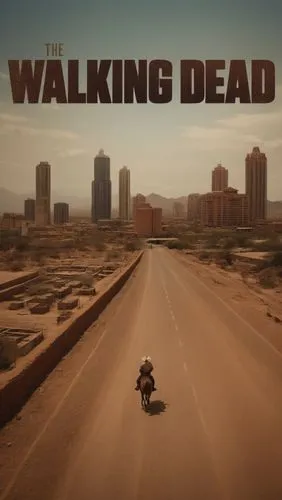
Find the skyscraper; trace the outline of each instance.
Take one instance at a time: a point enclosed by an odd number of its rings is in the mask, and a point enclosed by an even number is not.
[[[198,193],[192,193],[188,195],[187,204],[187,217],[188,221],[193,222],[198,221],[200,217],[200,204],[199,206],[200,194]]]
[[[267,159],[265,153],[261,153],[259,147],[254,147],[251,153],[246,155],[245,164],[246,194],[249,200],[249,219],[252,224],[257,220],[262,220],[266,219],[267,209]]]
[[[220,164],[218,164],[214,169],[212,172],[212,191],[222,191],[228,187],[228,170],[225,168]]]
[[[103,219],[111,219],[111,190],[110,167],[110,158],[103,153],[105,152],[101,149],[98,154],[94,159],[94,180],[92,183],[92,221],[96,222]]]
[[[35,205],[35,200],[29,198],[25,200],[24,205],[24,212],[25,218],[27,221],[34,222],[35,220],[35,209],[36,203]]]
[[[51,168],[48,162],[40,162],[36,167],[36,197],[35,220],[37,225],[41,225],[45,226],[51,224]]]
[[[54,204],[54,223],[55,225],[64,224],[69,222],[69,205],[66,203],[59,202]]]
[[[130,219],[130,203],[131,199],[130,192],[130,170],[124,166],[119,172],[119,215],[120,219],[127,221]]]

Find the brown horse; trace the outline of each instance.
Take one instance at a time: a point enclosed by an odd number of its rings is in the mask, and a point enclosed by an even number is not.
[[[141,403],[141,407],[146,408],[150,403],[150,399],[152,392],[152,382],[149,376],[142,376],[140,382]]]

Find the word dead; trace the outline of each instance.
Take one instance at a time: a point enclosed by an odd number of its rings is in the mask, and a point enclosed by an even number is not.
[[[163,104],[171,102],[173,98],[173,64],[167,60],[86,60],[86,75],[80,73],[80,60],[42,60],[8,60],[9,68],[12,98],[14,103],[50,103],[54,101],[60,104],[74,103],[105,104],[124,104],[136,103],[145,104],[149,102],[156,104]],[[179,88],[180,100],[181,104],[203,103],[269,103],[275,100],[275,67],[272,61],[264,60],[250,60],[250,75],[248,75],[248,67],[245,60],[231,60],[228,65],[225,60],[180,60]],[[80,89],[80,81],[85,81],[85,89]],[[219,74],[225,69],[225,75]]]

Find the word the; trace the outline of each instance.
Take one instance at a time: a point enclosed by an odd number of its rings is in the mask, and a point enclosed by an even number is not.
[[[75,103],[102,103],[127,104],[136,102],[143,104],[148,103],[163,104],[171,102],[173,95],[173,64],[167,60],[153,60],[149,62],[145,60],[87,60],[86,85],[85,91],[79,90],[79,83],[81,79],[78,60],[66,60],[67,77],[64,76],[63,65],[62,61],[57,59],[49,60],[9,60],[9,66],[12,97],[14,103],[24,103],[27,96],[27,103],[51,103],[54,99],[58,104]],[[180,60],[180,102],[184,104],[205,102],[210,103],[271,103],[275,98],[275,67],[273,62],[265,60],[251,60],[250,82],[248,77],[246,61],[242,60],[231,60],[226,80],[217,72],[226,69],[226,62],[222,60],[208,60],[204,62],[197,60]],[[217,87],[222,87],[221,93]],[[110,85],[108,79],[112,80]]]
[[[45,45],[46,49],[46,53],[47,57],[51,57],[49,56],[56,57],[62,57],[63,55],[63,43],[46,43]]]

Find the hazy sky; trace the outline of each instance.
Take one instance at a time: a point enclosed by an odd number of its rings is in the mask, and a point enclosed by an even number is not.
[[[110,156],[113,191],[117,191],[118,169],[125,165],[131,169],[132,192],[156,192],[165,196],[185,195],[191,192],[204,192],[210,189],[212,168],[219,162],[229,169],[229,184],[244,191],[244,156],[257,144],[268,156],[268,199],[282,199],[282,67],[281,58],[282,36],[282,0],[170,0],[127,0],[50,0],[46,2],[35,0],[1,0],[0,34],[0,185],[16,192],[28,193],[34,190],[34,166],[42,160],[50,161],[52,168],[52,185],[56,192],[81,196],[90,196],[90,186],[93,175],[93,158],[101,147]],[[39,105],[12,105],[7,63],[7,59],[45,58],[45,42],[64,42],[64,59],[87,59],[164,58],[174,62],[174,101],[166,105]],[[271,59],[276,65],[277,96],[274,103],[266,105],[221,104],[181,105],[178,101],[178,60],[183,59]],[[81,91],[86,79],[81,77]]]

